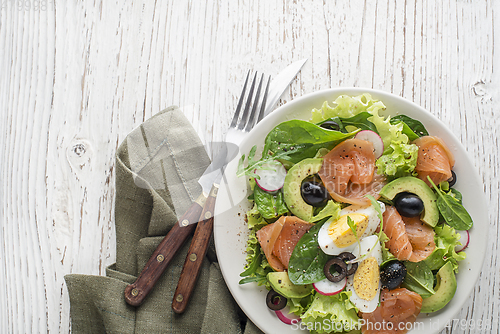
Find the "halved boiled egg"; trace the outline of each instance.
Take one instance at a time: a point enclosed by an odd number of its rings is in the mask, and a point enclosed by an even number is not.
[[[348,277],[346,286],[346,290],[352,292],[350,300],[362,313],[370,313],[375,310],[379,302],[381,286],[380,279],[379,266],[382,262],[382,251],[380,243],[376,235],[371,235],[360,240],[360,247],[356,247],[353,252],[356,258],[367,255],[363,260],[358,263],[358,268],[354,274]]]
[[[353,252],[357,244],[356,238],[348,223],[348,217],[351,219],[355,227],[358,238],[361,239],[374,233],[380,223],[376,210],[371,205],[367,206],[351,205],[341,210],[339,219],[327,221],[321,228],[318,234],[318,242],[324,253],[331,255],[337,255],[343,252]],[[382,212],[385,212],[385,205],[379,201]]]

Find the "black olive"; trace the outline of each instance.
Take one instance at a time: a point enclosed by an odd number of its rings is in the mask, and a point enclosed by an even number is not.
[[[356,258],[352,253],[348,252],[344,252],[336,256],[340,259],[345,262],[352,260]],[[348,276],[353,275],[356,271],[358,267],[358,263],[347,264],[347,269],[346,276]]]
[[[382,266],[380,272],[380,277],[382,288],[386,288],[392,290],[400,286],[405,278],[407,272],[406,268],[402,262],[397,260],[393,260],[386,263]]]
[[[321,207],[325,206],[330,198],[330,196],[328,192],[319,178],[319,177],[314,176],[306,178],[301,185],[301,194],[304,201],[308,204],[315,207]]]
[[[340,129],[340,127],[338,123],[334,121],[330,120],[326,121],[319,125],[322,127],[329,130],[339,131]]]
[[[453,171],[451,171],[452,176],[451,177],[451,178],[447,180],[447,181],[449,185],[449,187],[453,187],[455,185],[457,177],[456,179],[456,173]]]
[[[324,273],[327,279],[331,281],[332,282],[339,282],[345,278],[346,276],[347,270],[347,266],[345,262],[339,258],[335,257],[327,261],[324,267]],[[332,274],[331,268],[333,267],[335,271],[337,274],[336,275]]]
[[[403,192],[396,195],[394,199],[394,205],[397,210],[399,214],[405,217],[415,217],[421,214],[424,209],[424,205],[422,200],[416,195],[411,193]]]
[[[270,290],[267,295],[266,298],[266,303],[268,307],[269,308],[275,311],[283,309],[287,304],[287,300],[285,297],[273,290]]]

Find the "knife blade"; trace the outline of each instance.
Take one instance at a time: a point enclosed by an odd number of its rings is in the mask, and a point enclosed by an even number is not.
[[[192,246],[197,248],[195,261],[193,261],[194,256],[189,257],[192,252],[188,252],[186,260],[201,267],[201,263],[206,253],[206,247],[210,238],[213,225],[213,211],[218,185],[212,189],[214,183],[221,175],[220,168],[225,165],[230,154],[226,153],[222,158],[217,158],[206,170],[199,181],[202,188],[202,193],[182,216],[161,242],[137,278],[135,282],[126,287],[124,293],[126,302],[133,306],[139,306],[150,292],[176,253],[195,229],[197,222],[204,222],[204,232],[210,231],[209,235],[200,238],[202,251],[199,251],[200,245],[192,242]],[[283,70],[271,83],[269,91],[273,94],[273,98],[268,98],[264,114],[267,115],[274,107],[283,93],[308,59],[304,59],[293,63]],[[187,298],[175,294],[174,302],[180,300],[183,308],[177,307],[178,313],[182,313],[189,299],[190,291]],[[184,267],[179,282],[184,282],[189,273],[184,273]],[[194,269],[197,277],[200,267]]]
[[[227,160],[233,159],[233,154],[229,153],[231,147],[225,146],[228,148],[220,153],[227,156],[226,161],[218,168],[219,172],[215,174],[212,167],[209,173],[205,174],[200,178],[199,182],[205,192],[209,185],[211,188],[203,209],[200,220],[197,225],[177,286],[172,303],[172,308],[176,313],[180,314],[184,312],[186,308],[197,281],[201,268],[203,260],[206,254],[213,230],[214,209],[219,186]],[[302,67],[305,61],[291,64],[275,80],[271,98],[268,90],[267,93],[268,102],[262,114],[268,114],[275,106],[280,97],[289,85],[295,76]]]
[[[268,92],[266,106],[258,121],[269,114],[275,107],[281,96],[300,71],[307,59],[302,59],[291,64],[283,70],[271,81]],[[238,147],[234,144],[229,143],[223,146],[220,153],[215,156],[212,163],[208,167],[198,181],[205,193],[209,195],[213,184],[217,178],[221,179],[220,169],[235,157],[238,152]]]

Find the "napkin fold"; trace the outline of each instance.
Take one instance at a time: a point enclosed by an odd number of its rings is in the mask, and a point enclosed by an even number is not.
[[[120,146],[116,156],[116,189],[115,212],[116,240],[116,263],[106,268],[106,276],[71,274],[64,276],[69,293],[72,333],[230,333],[253,334],[262,333],[240,310],[226,286],[216,259],[215,248],[212,241],[203,264],[197,284],[185,313],[178,315],[171,310],[171,303],[190,243],[190,238],[176,255],[141,306],[135,307],[128,305],[124,298],[124,288],[134,281],[164,236],[202,191],[197,181],[210,162],[205,150],[196,133],[178,107],[171,107],[162,111],[131,132]]]

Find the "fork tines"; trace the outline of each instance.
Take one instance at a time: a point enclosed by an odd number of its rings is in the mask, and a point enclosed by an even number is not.
[[[270,76],[268,76],[266,87],[262,101],[259,101],[264,79],[264,74],[262,74],[254,98],[254,92],[258,73],[256,72],[253,78],[243,111],[241,110],[245,97],[248,82],[251,71],[249,71],[247,75],[235,113],[230,126],[232,128],[237,128],[246,132],[250,131],[256,123],[260,121],[263,117],[266,106],[267,97],[269,89],[270,80]],[[242,111],[241,120],[238,122],[241,113]]]

